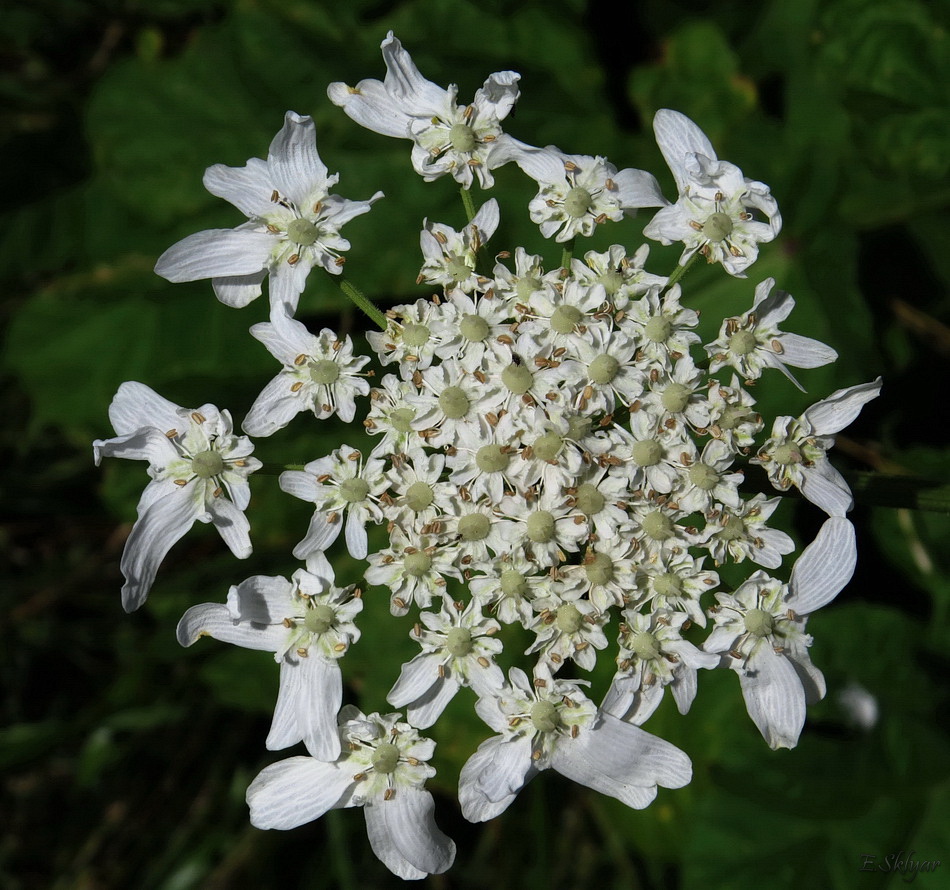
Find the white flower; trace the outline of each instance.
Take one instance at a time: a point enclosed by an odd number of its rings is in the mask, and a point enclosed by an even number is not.
[[[423,612],[411,635],[422,646],[422,652],[403,666],[399,678],[387,695],[387,701],[395,707],[408,706],[408,718],[411,724],[419,728],[426,728],[434,724],[446,706],[462,686],[470,686],[480,697],[500,690],[504,684],[504,675],[493,659],[502,649],[501,641],[492,637],[501,629],[497,621],[483,618],[480,605],[473,600],[463,611],[444,596],[440,613]]]
[[[794,541],[783,531],[767,527],[766,522],[782,500],[778,497],[769,499],[762,494],[756,494],[733,509],[724,505],[707,515],[707,523],[703,531],[702,546],[706,547],[717,564],[722,564],[730,557],[736,564],[748,558],[760,565],[774,569],[781,565],[782,557],[795,549]]]
[[[437,284],[448,290],[457,288],[468,294],[489,282],[475,272],[479,252],[497,228],[500,218],[497,201],[491,198],[479,210],[470,223],[459,232],[444,224],[426,222],[420,236],[420,249],[425,259],[418,278],[418,283]]]
[[[832,517],[826,520],[815,539],[795,562],[788,586],[770,578],[763,572],[756,572],[731,595],[717,594],[719,605],[709,611],[717,625],[702,647],[706,652],[722,653],[724,665],[738,672],[748,712],[771,748],[795,747],[804,724],[806,703],[820,700],[825,694],[824,679],[807,654],[812,638],[803,632],[808,615],[832,600],[851,578],[856,562],[854,527],[843,517]]]
[[[280,750],[303,740],[310,755],[329,762],[341,755],[336,719],[342,703],[342,677],[337,661],[361,635],[353,620],[364,605],[352,586],[342,590],[333,586],[334,575],[323,554],[308,561],[308,570],[297,570],[290,581],[280,577],[254,576],[230,589],[226,605],[209,603],[191,607],[180,620],[176,634],[182,646],[190,646],[203,635],[251,649],[273,651],[281,667],[277,705],[266,743],[268,750]]]
[[[502,132],[500,122],[510,113],[519,94],[517,86],[520,75],[511,71],[495,73],[488,78],[470,105],[460,106],[456,103],[457,86],[453,85],[446,90],[423,78],[399,40],[390,32],[380,46],[388,72],[384,81],[366,79],[351,87],[339,82],[329,84],[328,97],[359,124],[377,133],[413,140],[412,161],[414,169],[429,182],[447,173],[463,186],[469,189],[475,176],[483,188],[490,188],[494,182],[490,171],[510,161],[519,143]]]
[[[512,667],[509,684],[495,696],[480,699],[476,707],[480,717],[499,734],[484,741],[464,765],[460,775],[459,796],[463,816],[471,822],[487,821],[507,809],[523,786],[540,771],[550,767],[570,779],[640,810],[655,799],[658,785],[670,788],[682,787],[692,778],[689,758],[675,746],[609,714],[598,711],[576,684],[538,676],[533,685],[522,671]]]
[[[92,443],[97,466],[104,455],[148,461],[150,479],[137,506],[138,518],[125,545],[120,565],[125,581],[121,592],[124,610],[133,611],[144,604],[160,563],[173,545],[198,521],[213,523],[235,556],[245,559],[251,552],[249,525],[244,513],[250,498],[247,476],[261,467],[260,461],[250,456],[254,447],[248,438],[234,435],[230,414],[207,403],[195,410],[178,407],[139,382],[122,383],[108,410],[117,437]]]
[[[345,422],[353,421],[356,411],[355,395],[368,395],[370,386],[360,370],[371,360],[365,356],[354,356],[352,342],[348,336],[340,340],[332,330],[324,328],[317,337],[311,334],[305,325],[279,311],[272,314],[272,321],[253,325],[249,332],[265,345],[269,352],[283,364],[283,368],[258,396],[241,425],[249,435],[263,437],[286,427],[297,413],[309,409],[317,419],[325,419],[336,413]]]
[[[709,140],[698,126],[681,113],[663,108],[655,114],[654,127],[657,143],[675,179],[678,195],[677,202],[661,209],[644,229],[644,235],[668,245],[680,240],[686,245],[679,264],[683,265],[698,251],[711,263],[720,262],[728,273],[745,278],[745,269],[757,259],[759,242],[769,242],[777,236],[781,228],[781,218],[776,201],[765,184],[744,178],[741,170],[731,163],[719,161]],[[755,218],[757,214],[766,218],[765,222]]]
[[[245,167],[233,168],[218,164],[207,169],[203,181],[209,192],[229,201],[250,219],[236,228],[210,230],[191,235],[169,248],[159,259],[154,270],[173,283],[210,278],[220,301],[241,308],[260,295],[263,278],[270,273],[270,300],[273,310],[285,306],[290,315],[295,311],[309,271],[315,265],[339,275],[344,260],[340,255],[351,244],[338,233],[341,227],[356,216],[366,213],[382,194],[378,192],[368,201],[352,201],[329,193],[339,176],[330,174],[317,153],[313,119],[287,111],[284,126],[271,143],[267,160],[251,159]]]
[[[434,750],[434,742],[420,736],[410,725],[398,721],[399,714],[365,716],[351,705],[341,710],[339,731],[343,754],[334,764],[307,757],[292,757],[266,767],[249,786],[247,796],[252,826],[263,829],[290,829],[318,818],[331,809],[355,806],[363,806],[370,844],[377,857],[396,875],[407,880],[420,879],[431,873],[442,873],[450,868],[455,858],[455,843],[439,830],[433,818],[434,800],[423,784],[436,773],[427,763]]]
[[[710,374],[725,366],[732,366],[747,379],[757,379],[767,367],[777,368],[803,392],[802,387],[786,367],[815,368],[834,362],[838,356],[836,351],[817,340],[799,335],[780,331],[777,325],[786,319],[794,307],[795,301],[789,293],[779,290],[773,291],[775,280],[770,277],[756,286],[753,308],[739,317],[724,319],[718,339],[703,347],[711,357]]]
[[[632,168],[620,171],[603,157],[569,155],[552,146],[543,149],[526,148],[518,153],[516,161],[523,171],[539,184],[539,193],[528,203],[531,220],[539,225],[542,235],[547,238],[554,237],[557,242],[565,242],[579,235],[591,236],[599,223],[621,220],[625,213],[643,207],[659,207],[666,203],[652,174]]]
[[[764,465],[775,488],[786,490],[793,485],[799,489],[804,497],[832,516],[843,516],[854,505],[849,485],[827,459],[827,451],[834,445],[834,435],[853,421],[865,403],[880,395],[881,377],[871,382],[838,390],[809,408],[797,419],[787,416],[778,417],[774,423],[771,437],[750,462]]]

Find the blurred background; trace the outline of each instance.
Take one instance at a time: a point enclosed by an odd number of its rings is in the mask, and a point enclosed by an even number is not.
[[[703,267],[684,279],[685,304],[705,310],[707,326],[750,306],[755,283],[771,275],[798,300],[787,329],[820,338],[841,352],[836,366],[800,374],[809,395],[770,378],[762,412],[795,414],[834,389],[883,376],[885,388],[838,445],[840,467],[947,479],[950,240],[950,7],[945,0],[786,0],[695,2],[640,0],[610,11],[602,0],[351,0],[347,4],[297,0],[8,0],[0,17],[0,322],[2,329],[0,564],[0,886],[5,890],[206,890],[401,886],[371,854],[360,811],[339,811],[290,833],[262,832],[249,826],[243,791],[260,769],[284,755],[263,750],[278,680],[272,657],[207,640],[183,651],[175,641],[176,620],[193,603],[224,600],[228,587],[255,573],[291,575],[310,510],[279,492],[275,475],[252,478],[252,558],[239,564],[210,527],[197,527],[172,550],[142,611],[122,613],[118,561],[146,480],[144,464],[112,460],[95,469],[90,441],[112,435],[106,409],[120,382],[138,379],[180,405],[216,404],[240,419],[278,368],[246,328],[267,318],[266,298],[237,311],[215,301],[209,283],[171,285],[151,273],[157,255],[187,233],[241,223],[240,212],[203,191],[204,167],[264,156],[288,109],[315,117],[321,158],[342,177],[336,193],[359,200],[382,188],[387,198],[349,225],[348,276],[383,306],[417,299],[418,231],[425,217],[460,228],[465,222],[454,182],[423,183],[409,168],[409,143],[364,132],[326,99],[326,84],[384,75],[378,44],[393,28],[428,80],[457,84],[464,102],[494,70],[519,70],[523,97],[504,129],[524,141],[653,171],[669,196],[673,184],[651,135],[652,114],[660,107],[678,108],[701,125],[723,157],[772,187],[785,223],[744,282]],[[868,856],[950,861],[950,741],[947,730],[950,522],[945,514],[908,509],[858,504],[859,570],[852,583],[808,624],[830,695],[812,709],[798,749],[772,753],[748,718],[734,674],[703,673],[696,703],[684,718],[666,701],[646,727],[683,748],[694,762],[694,782],[635,812],[546,771],[501,818],[480,827],[463,822],[454,799],[458,770],[488,731],[462,694],[435,730],[437,819],[460,847],[454,870],[421,883],[440,888],[898,887],[902,874],[859,871]],[[381,593],[360,617],[363,639],[343,661],[348,699],[385,712],[384,695],[415,648]],[[541,241],[524,208],[532,190],[515,168],[496,173],[503,222],[490,247],[543,252],[555,267],[560,251]],[[350,428],[301,419],[256,448],[265,462],[306,462],[359,438]],[[360,338],[366,325],[325,278],[313,273],[298,318]],[[822,519],[815,507],[789,499],[775,519],[803,545]],[[644,219],[630,219],[577,250],[641,244]],[[668,274],[679,252],[655,246],[647,269]],[[341,555],[334,559],[339,584],[357,581],[360,568]],[[918,886],[950,887],[949,861]],[[607,657],[592,682],[600,695],[613,672]]]

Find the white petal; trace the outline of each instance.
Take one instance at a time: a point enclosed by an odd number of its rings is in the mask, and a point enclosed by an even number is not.
[[[157,274],[172,282],[185,282],[209,278],[251,275],[259,272],[267,266],[276,238],[269,233],[240,228],[206,230],[187,237],[166,250],[158,259],[155,268]]]
[[[95,463],[98,467],[102,457],[114,457],[139,460],[147,460],[154,467],[162,467],[178,457],[178,452],[165,433],[156,427],[142,429],[133,433],[106,440],[94,440],[93,445]]]
[[[316,189],[323,190],[327,183],[328,170],[319,157],[316,147],[316,132],[312,118],[287,111],[283,126],[271,143],[267,162],[276,188],[299,207],[308,200]]]
[[[193,497],[191,492],[177,488],[151,503],[145,511],[139,515],[126,542],[120,563],[120,568],[126,580],[122,590],[123,609],[128,612],[138,609],[145,601],[160,564],[171,548],[191,527],[202,509],[200,503]]]
[[[521,788],[537,773],[531,758],[531,738],[526,735],[510,740],[495,736],[483,742],[462,768],[459,784],[459,801],[464,818],[471,822],[481,822],[489,820],[503,812],[514,800]]]
[[[299,756],[286,759],[267,767],[256,777],[247,790],[247,800],[250,810],[250,821],[255,827],[263,829],[290,829],[318,818],[336,805],[352,783],[352,778],[346,771],[331,763],[325,763],[310,757]]]
[[[233,619],[260,624],[277,625],[290,615],[293,602],[292,595],[295,586],[284,577],[266,576],[253,576],[230,588],[227,600],[227,604]]]
[[[293,549],[293,555],[299,559],[306,560],[313,552],[325,551],[337,538],[342,528],[338,515],[334,522],[327,521],[330,514],[322,512],[315,512],[311,519],[307,534]]]
[[[355,509],[351,506],[347,513],[347,518],[345,524],[345,540],[348,552],[355,559],[365,559],[368,551],[368,538],[365,528],[365,517],[360,510]]]
[[[401,708],[425,695],[438,680],[438,667],[442,660],[440,656],[434,653],[421,653],[402,666],[399,677],[387,695],[387,700],[393,707]]]
[[[421,729],[429,728],[438,720],[445,708],[460,688],[460,682],[452,674],[442,678],[437,678],[437,682],[429,689],[428,693],[412,702],[407,709],[407,719],[410,724]]]
[[[758,648],[745,669],[739,672],[742,692],[750,716],[771,748],[792,748],[796,745],[805,720],[805,694],[794,666],[790,660],[783,655],[776,654],[764,643]]]
[[[850,488],[839,472],[826,459],[812,467],[802,467],[801,472],[801,479],[798,487],[805,498],[826,512],[829,516],[842,517],[852,509],[854,501]]]
[[[236,558],[243,559],[251,555],[252,549],[249,534],[249,523],[244,513],[233,503],[225,497],[212,497],[208,505],[215,527]]]
[[[144,384],[132,380],[121,384],[109,407],[109,418],[117,434],[121,436],[131,434],[147,427],[158,428],[162,433],[181,427],[180,407],[160,396]]]
[[[675,179],[678,192],[682,193],[688,178],[685,165],[687,156],[693,153],[702,155],[712,160],[718,159],[710,140],[697,125],[682,113],[668,109],[659,109],[654,118],[654,130],[657,143]]]
[[[243,167],[232,167],[221,164],[213,165],[206,170],[203,179],[204,186],[210,193],[226,200],[239,209],[250,219],[264,217],[275,208],[271,200],[274,184],[267,163],[259,158],[253,158]]]
[[[668,202],[663,196],[658,183],[653,175],[643,170],[629,168],[620,171],[612,178],[619,190],[619,196],[620,204],[623,209],[661,207],[665,206]]]
[[[787,602],[788,606],[799,614],[806,615],[829,603],[850,580],[855,570],[857,556],[854,526],[844,517],[831,517],[825,521],[815,539],[803,552],[793,567],[789,584],[792,595]]]
[[[327,94],[333,104],[342,107],[349,117],[362,126],[379,134],[400,138],[409,138],[409,128],[414,118],[395,103],[382,82],[375,80],[363,80],[355,87],[351,87],[344,83],[332,83],[328,86]]]
[[[187,610],[180,620],[176,631],[177,639],[182,646],[190,646],[201,637],[209,636],[220,641],[227,642],[249,649],[275,652],[282,644],[286,636],[286,629],[281,626],[269,627],[261,627],[235,621],[226,605],[209,603],[194,606]]]
[[[833,362],[838,358],[838,354],[835,350],[818,340],[791,333],[782,333],[777,338],[782,345],[781,361],[789,365],[800,368],[816,368]]]
[[[340,755],[340,741],[337,729],[337,718],[342,702],[342,674],[337,662],[312,654],[308,657],[301,658],[296,669],[301,673],[301,689],[297,704],[297,718],[304,742],[311,755],[325,761],[335,761]]]
[[[381,44],[381,49],[387,69],[385,85],[387,91],[400,107],[415,116],[431,116],[442,111],[446,103],[447,91],[422,77],[410,56],[393,33],[389,32]]]
[[[291,375],[281,372],[268,383],[258,396],[241,424],[244,432],[253,437],[266,437],[286,427],[296,415],[307,408],[307,400],[300,393],[290,390],[294,379]]]
[[[400,787],[391,800],[375,800],[364,807],[368,837],[374,853],[397,876],[410,880],[422,878],[428,874],[441,873],[449,869],[454,861],[456,849],[454,842],[437,827],[434,818],[434,801],[431,794],[423,789]]]
[[[855,420],[864,404],[879,396],[883,380],[879,377],[874,381],[841,389],[807,409],[803,416],[810,424],[815,434],[823,436],[836,433],[848,426]]]
[[[644,808],[654,799],[658,785],[669,788],[682,787],[690,781],[692,774],[691,762],[685,753],[671,744],[637,727],[622,721],[610,714],[602,714],[600,723],[593,728],[583,728],[576,739],[562,740],[552,752],[551,766],[563,775],[581,784],[618,799],[633,808]]]
[[[261,295],[262,289],[261,284],[267,273],[265,268],[255,273],[248,275],[239,276],[217,277],[212,279],[212,286],[217,298],[226,305],[236,308],[242,308]]]
[[[271,725],[264,746],[269,750],[281,750],[296,744],[302,740],[303,735],[297,719],[298,709],[298,700],[301,694],[302,676],[297,664],[282,658],[280,664],[280,676],[278,694]],[[281,648],[285,645],[286,633]]]

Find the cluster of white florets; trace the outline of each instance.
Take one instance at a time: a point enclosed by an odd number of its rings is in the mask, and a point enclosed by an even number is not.
[[[248,790],[251,818],[260,827],[290,828],[335,807],[363,805],[374,851],[396,874],[412,879],[450,867],[455,845],[436,828],[425,782],[434,745],[421,736],[462,688],[469,686],[477,712],[494,731],[462,769],[459,799],[464,817],[478,822],[502,813],[533,774],[548,767],[638,808],[690,779],[690,759],[674,746],[640,729],[669,690],[680,712],[687,712],[697,692],[699,669],[736,670],[750,715],[771,747],[792,747],[802,731],[805,703],[824,694],[824,682],[808,656],[807,616],[836,595],[853,572],[855,555],[848,486],[826,459],[834,437],[879,390],[879,381],[838,391],[797,418],[777,417],[768,437],[751,388],[766,373],[827,365],[837,354],[823,343],[779,329],[795,302],[769,278],[756,286],[749,312],[723,320],[718,338],[704,345],[679,284],[646,270],[648,248],[617,245],[553,267],[526,249],[492,252],[488,246],[501,218],[497,201],[487,200],[462,229],[427,221],[421,232],[420,300],[374,314],[383,330],[366,335],[384,372],[372,389],[351,341],[326,329],[315,335],[293,317],[309,271],[318,267],[339,276],[347,243],[338,228],[376,201],[349,201],[328,193],[336,181],[318,157],[312,120],[289,112],[266,160],[209,169],[205,184],[249,216],[237,229],[198,233],[167,250],[156,269],[171,280],[211,278],[222,301],[244,306],[270,277],[271,320],[250,329],[283,366],[242,423],[249,436],[268,436],[304,412],[362,423],[373,447],[342,446],[280,476],[280,488],[315,505],[310,527],[292,552],[306,564],[289,579],[256,575],[232,587],[226,602],[194,606],[177,631],[184,646],[206,636],[273,653],[280,666],[279,694],[266,747],[279,750],[303,741],[308,753],[267,767]],[[517,98],[518,74],[493,74],[470,107],[423,78],[392,35],[383,43],[387,79],[329,87],[330,98],[372,131],[413,140],[412,164],[427,180],[450,174],[464,187],[493,185],[490,169],[514,161],[539,184],[528,211],[545,237],[568,243],[641,207],[660,207],[644,233],[683,246],[682,265],[701,255],[740,280],[782,223],[769,189],[718,158],[701,129],[677,111],[659,111],[654,128],[679,192],[669,203],[651,174],[516,141],[499,128]],[[163,556],[196,519],[214,522],[237,556],[248,555],[246,476],[258,468],[249,439],[232,434],[227,412],[179,409],[140,384],[123,384],[109,411],[118,437],[95,442],[96,454],[149,460],[151,477],[123,563],[125,608],[142,604]],[[420,651],[396,673],[387,703],[407,713],[382,716],[343,706],[342,658],[357,641],[365,586],[383,589]],[[798,558],[788,584],[769,576],[796,544],[768,522],[782,499],[743,491],[744,468],[760,463],[779,492],[794,486],[829,515],[817,538]],[[351,557],[367,562],[364,575],[340,589],[327,554],[341,534]],[[615,678],[598,706],[580,679],[600,656],[616,660]],[[745,563],[749,578],[732,592],[721,589],[717,567]],[[521,625],[532,640],[523,653],[504,652],[505,625]],[[518,656],[529,672],[500,666]]]

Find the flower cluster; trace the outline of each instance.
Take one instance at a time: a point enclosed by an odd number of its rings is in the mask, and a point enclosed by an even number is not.
[[[306,564],[289,578],[254,576],[232,587],[225,603],[197,604],[182,617],[177,635],[184,646],[203,636],[274,653],[281,680],[267,747],[276,751],[303,742],[308,753],[268,766],[247,791],[253,825],[289,829],[336,807],[363,805],[372,849],[394,873],[410,880],[450,867],[456,847],[434,824],[432,796],[423,789],[435,745],[421,735],[464,688],[492,732],[461,771],[459,799],[463,816],[477,823],[502,813],[536,772],[549,768],[636,808],[691,779],[688,755],[642,728],[668,690],[681,714],[696,698],[699,670],[734,669],[751,718],[770,747],[793,747],[802,731],[806,703],[824,695],[824,680],[808,657],[807,617],[836,596],[853,573],[856,557],[849,486],[826,458],[836,434],[880,391],[880,380],[840,390],[796,418],[775,417],[770,437],[751,390],[771,372],[828,365],[837,353],[815,340],[781,330],[795,303],[768,278],[755,287],[748,313],[724,319],[718,337],[705,345],[679,280],[646,271],[649,248],[618,245],[552,266],[525,248],[488,254],[500,217],[497,200],[487,200],[461,230],[426,220],[420,235],[424,297],[377,314],[381,329],[366,336],[384,373],[372,389],[350,339],[325,329],[315,336],[293,316],[310,269],[338,274],[347,245],[338,228],[372,205],[328,194],[335,181],[317,154],[312,121],[289,112],[266,161],[208,169],[204,183],[250,217],[236,229],[195,234],[165,252],[156,271],[174,281],[211,277],[218,298],[239,307],[257,295],[269,274],[270,321],[250,328],[282,366],[242,422],[248,436],[269,436],[303,412],[361,422],[368,446],[345,445],[279,477],[282,490],[315,506],[309,528],[292,553]],[[527,211],[544,237],[566,245],[640,208],[659,208],[643,233],[664,243],[683,242],[682,266],[701,256],[741,279],[782,225],[769,189],[718,157],[703,132],[681,113],[661,109],[654,120],[657,140],[678,189],[669,203],[652,174],[517,141],[500,130],[518,95],[515,72],[493,74],[469,105],[424,78],[392,34],[382,43],[387,79],[330,85],[329,98],[370,131],[412,140],[412,167],[428,181],[448,174],[464,187],[493,185],[492,169],[513,161],[539,185]],[[96,443],[96,453],[149,460],[151,477],[122,563],[126,609],[142,605],[161,558],[196,518],[214,522],[237,556],[248,555],[246,475],[257,468],[248,438],[233,436],[226,411],[178,409],[138,383],[122,385],[110,412],[118,437]],[[387,704],[407,714],[366,715],[343,703],[342,657],[358,639],[364,589],[406,625],[420,652],[395,673]],[[768,478],[780,493],[794,486],[828,515],[818,535],[794,563],[788,584],[773,576],[796,543],[769,522],[782,499],[742,489],[747,469]],[[327,554],[341,535],[352,559],[366,562],[363,576],[340,589]],[[579,676],[592,670],[600,656],[616,659],[613,682],[596,700]],[[513,624],[528,634],[522,667],[509,667]],[[734,591],[721,586],[718,569],[727,562],[749,569]]]

